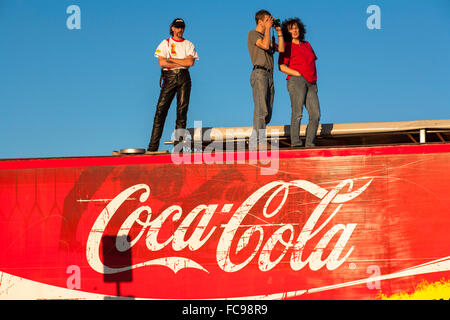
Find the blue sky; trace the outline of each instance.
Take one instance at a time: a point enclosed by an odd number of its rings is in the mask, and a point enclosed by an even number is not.
[[[200,59],[190,71],[193,83],[187,127],[194,127],[194,120],[202,121],[204,127],[235,126],[251,126],[253,110],[250,82],[251,65],[246,44],[248,30],[255,28],[254,13],[263,7],[280,19],[299,16],[307,27],[306,40],[310,42],[317,55],[319,97],[322,115],[321,123],[392,121],[432,119],[450,119],[450,0],[417,1],[413,0],[336,1],[332,0],[297,1],[222,1],[74,0],[0,0],[0,69],[1,138],[0,158],[21,158],[110,155],[112,151],[124,148],[146,148],[150,136],[156,104],[159,94],[159,68],[153,54],[160,41],[168,37],[169,24],[175,17],[182,17],[188,23],[184,36],[195,44]],[[283,125],[290,123],[290,103],[284,75],[276,70],[274,111],[270,125]],[[81,10],[81,29],[69,30],[65,24],[69,16],[65,11],[69,5],[78,5]],[[365,11],[369,5],[378,5],[381,11],[381,30],[368,30],[366,22],[370,15]],[[175,124],[175,100],[168,114],[161,144],[169,139]],[[302,123],[308,118],[305,111]]]

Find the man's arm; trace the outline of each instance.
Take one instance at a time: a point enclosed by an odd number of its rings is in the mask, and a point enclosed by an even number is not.
[[[169,62],[169,59],[164,57],[160,57],[162,56],[158,57],[158,62],[160,67],[169,68],[174,68],[179,67],[179,65],[172,62]]]
[[[270,48],[270,41],[271,43],[270,35],[270,31],[273,22],[272,19],[267,19],[265,22],[265,27],[264,38],[262,39],[258,39],[256,42],[256,46],[264,50],[269,50]]]
[[[162,67],[169,68],[186,67],[190,67],[194,65],[195,59],[191,56],[189,56],[183,59],[170,58],[160,57],[158,59],[159,65]]]
[[[189,67],[193,66],[195,62],[195,58],[192,56],[188,56],[188,57],[181,59],[173,58],[169,58],[168,61],[179,65],[179,66],[188,67]]]

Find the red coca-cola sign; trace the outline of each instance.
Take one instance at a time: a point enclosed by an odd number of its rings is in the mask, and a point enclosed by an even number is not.
[[[445,191],[450,187],[450,144],[279,151],[276,170],[270,174],[260,174],[260,164],[249,161],[230,163],[206,163],[193,158],[191,163],[174,163],[169,155],[33,160],[0,161],[0,298],[101,298],[119,295],[154,299],[284,299],[374,299],[383,294],[413,291],[418,282],[448,279],[450,267],[450,242],[448,238],[450,198]]]

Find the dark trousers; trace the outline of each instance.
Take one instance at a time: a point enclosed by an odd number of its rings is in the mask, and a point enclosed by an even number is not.
[[[168,111],[176,93],[177,96],[177,106],[176,129],[186,129],[187,116],[191,87],[191,80],[189,72],[187,69],[175,69],[177,70],[163,71],[163,84],[158,101],[154,118],[152,133],[148,149],[150,151],[158,151],[160,140],[163,132],[164,126]]]
[[[303,105],[305,105],[309,115],[309,120],[306,131],[306,147],[314,146],[317,131],[320,119],[320,107],[317,92],[317,85],[310,83],[302,76],[291,76],[287,81],[287,87],[290,96],[292,113],[291,114],[290,137],[292,146],[301,146],[302,144],[299,134],[300,134],[300,124],[302,117]]]

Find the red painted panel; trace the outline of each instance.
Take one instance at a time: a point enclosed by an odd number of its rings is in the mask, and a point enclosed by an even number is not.
[[[211,164],[201,163],[173,164],[170,156],[115,157],[6,161],[0,161],[0,275],[14,276],[61,288],[76,286],[72,291],[105,295],[117,295],[115,281],[120,281],[121,295],[143,298],[248,298],[343,299],[374,299],[381,292],[388,294],[412,290],[420,280],[433,281],[449,277],[449,250],[450,176],[450,145],[445,145],[409,146],[281,151],[274,173],[262,175],[259,163],[247,163]],[[0,280],[0,296],[9,298],[18,282]],[[47,298],[47,286],[36,293],[38,298]],[[79,270],[79,282],[73,282],[71,270]],[[104,243],[113,243],[110,237],[117,237],[116,246],[104,247]]]

